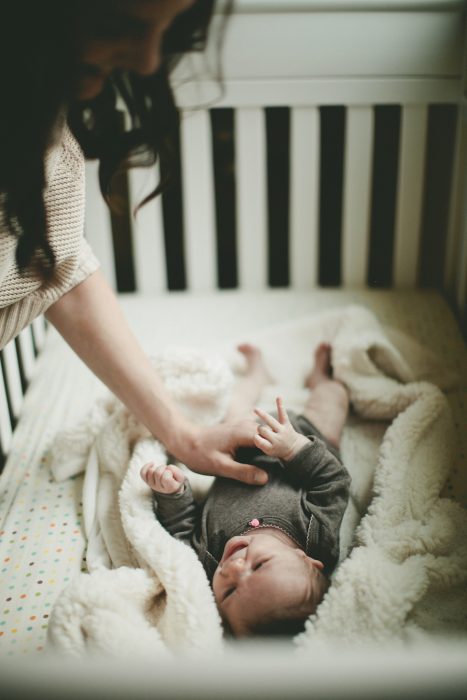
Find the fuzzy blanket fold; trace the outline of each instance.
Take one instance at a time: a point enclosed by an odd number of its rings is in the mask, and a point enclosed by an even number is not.
[[[362,307],[347,307],[279,325],[248,339],[261,346],[268,366],[279,383],[266,391],[261,403],[270,409],[274,395],[283,394],[287,406],[299,411],[305,395],[302,387],[313,349],[322,340],[332,343],[334,375],[347,386],[355,415],[343,439],[342,456],[353,478],[351,501],[342,528],[342,559],[327,595],[296,641],[299,653],[319,644],[404,640],[423,633],[420,623],[435,629],[437,602],[454,593],[467,581],[467,514],[457,505],[439,495],[451,465],[452,429],[449,407],[441,390],[454,385],[456,377],[425,349],[397,331],[383,330],[374,316]],[[49,627],[50,645],[76,657],[95,651],[115,656],[132,654],[163,658],[173,650],[212,654],[222,648],[222,628],[205,572],[191,549],[169,536],[154,517],[149,490],[138,475],[145,461],[166,461],[165,449],[140,426],[114,398],[97,403],[87,421],[56,438],[52,458],[52,470],[57,480],[86,470],[83,498],[89,574],[82,574],[63,591],[54,608]],[[199,422],[212,423],[221,420],[234,379],[233,369],[241,372],[241,358],[221,347],[216,355],[172,348],[161,354],[154,363],[183,410]],[[201,495],[210,484],[210,478],[189,473],[195,490]],[[429,612],[417,616],[418,606],[430,598]],[[454,617],[460,612],[454,603],[450,614]]]

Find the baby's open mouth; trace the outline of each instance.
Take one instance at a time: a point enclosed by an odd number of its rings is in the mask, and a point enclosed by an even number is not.
[[[234,554],[238,551],[247,547],[248,543],[244,541],[238,542],[228,542],[224,550],[222,559],[220,564],[222,564]]]

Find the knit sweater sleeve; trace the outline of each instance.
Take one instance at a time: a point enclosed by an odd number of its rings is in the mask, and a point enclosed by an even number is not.
[[[80,148],[66,125],[59,143],[46,160],[46,188],[44,192],[44,200],[48,222],[48,238],[55,255],[56,263],[52,280],[44,281],[30,267],[20,274],[15,261],[16,239],[7,230],[0,214],[0,347],[3,347],[35,318],[43,313],[62,296],[83,281],[100,266],[84,236],[85,187],[84,182],[84,158]]]
[[[0,348],[2,348],[36,318],[47,311],[50,306],[62,296],[83,281],[99,267],[99,263],[85,239],[81,243],[79,254],[67,264],[57,265],[53,283],[45,284],[14,303],[0,309]]]

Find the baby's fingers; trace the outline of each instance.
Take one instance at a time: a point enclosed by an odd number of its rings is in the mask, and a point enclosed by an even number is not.
[[[254,435],[254,442],[257,448],[266,454],[271,454],[274,448],[271,442],[263,437],[259,434]]]
[[[160,485],[164,490],[169,491],[176,489],[181,485],[173,476],[170,470],[166,469],[160,477]]]
[[[154,490],[166,489],[166,487],[175,483],[178,488],[179,483],[174,481],[171,470],[172,466],[162,465],[157,466],[153,463],[147,463],[140,471],[141,478]]]
[[[149,485],[149,480],[151,479],[153,472],[154,468],[155,468],[153,463],[147,463],[141,468],[140,473],[141,478]]]
[[[278,434],[273,431],[270,427],[263,425],[259,425],[257,429],[257,434],[258,434],[263,438],[272,443],[277,439],[278,435]]]
[[[181,492],[185,478],[183,471],[174,465],[169,465],[165,466],[157,467],[155,479],[157,484],[155,488],[166,494],[172,494],[176,492]]]
[[[289,418],[286,410],[283,404],[283,402],[282,397],[277,397],[276,400],[277,413],[280,424],[284,425],[285,424],[289,423]]]
[[[165,472],[166,474],[167,466],[165,465],[159,465],[157,466],[153,464],[148,471],[147,478],[147,482],[150,487],[154,490],[159,490],[163,483],[163,479]]]
[[[178,483],[179,485],[183,483],[185,480],[185,472],[180,468],[175,465],[170,464],[167,466],[167,470],[173,477],[174,481]]]
[[[261,419],[267,425],[274,431],[277,432],[280,428],[280,423],[272,416],[266,412],[259,408],[255,408],[254,411]]]

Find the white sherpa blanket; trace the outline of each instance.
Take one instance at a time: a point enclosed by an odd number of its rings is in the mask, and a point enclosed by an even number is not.
[[[280,325],[249,339],[262,347],[266,361],[278,384],[267,391],[261,403],[271,409],[273,397],[281,392],[288,407],[300,410],[304,398],[303,379],[310,364],[313,348],[322,340],[332,343],[334,375],[347,385],[355,415],[344,434],[342,453],[353,479],[351,503],[344,518],[342,558],[327,595],[296,642],[301,652],[316,644],[405,640],[421,629],[419,623],[436,628],[436,615],[416,615],[421,604],[432,596],[431,611],[435,611],[440,600],[460,590],[467,579],[467,515],[458,505],[438,495],[450,469],[453,439],[449,406],[440,388],[451,387],[456,378],[427,351],[399,332],[383,330],[371,312],[359,307],[348,307]],[[131,654],[163,658],[172,651],[211,652],[221,649],[222,627],[204,570],[191,549],[168,534],[153,516],[150,491],[138,475],[145,461],[166,462],[164,447],[149,436],[114,398],[97,403],[91,416],[80,426],[56,438],[51,469],[58,480],[86,469],[84,485],[84,520],[88,543],[87,558],[89,573],[82,574],[63,591],[54,608],[49,627],[49,642],[56,648],[76,656],[95,651],[118,656]],[[209,423],[221,420],[234,379],[232,368],[236,361],[221,349],[215,356],[184,350],[169,350],[157,357],[156,366],[184,410],[199,422]],[[205,491],[211,479],[189,474],[196,491]]]

